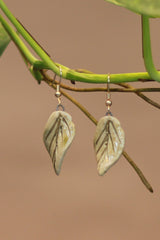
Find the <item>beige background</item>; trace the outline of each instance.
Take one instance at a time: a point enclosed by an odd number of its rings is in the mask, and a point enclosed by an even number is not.
[[[1,80],[0,97],[1,120],[0,129],[1,134],[0,155],[0,239],[5,240],[66,240],[86,240],[90,239],[94,240],[105,239],[115,240],[160,239],[160,176],[159,141],[160,137],[159,124],[160,114],[159,110],[149,105],[133,94],[112,93],[113,104],[112,112],[121,122],[126,134],[126,150],[139,166],[150,181],[154,189],[154,195],[148,192],[126,160],[122,157],[116,165],[103,177],[97,176],[96,163],[93,147],[93,139],[95,127],[77,108],[63,97],[63,104],[71,115],[76,126],[76,137],[65,158],[60,177],[55,176],[50,158],[43,144],[42,138],[44,126],[51,112],[55,110],[57,102],[54,96],[54,91],[44,83],[38,85],[26,68],[14,44],[10,44],[0,61]],[[6,0],[5,2],[9,8],[23,23],[52,56],[54,60],[72,68],[84,68],[99,73],[112,73],[145,71],[141,54],[141,27],[140,16],[100,0],[86,0],[80,1],[74,0],[62,1],[56,0],[34,1]],[[106,109],[104,103],[105,93],[70,93],[75,97],[98,119],[105,114]],[[160,26],[160,21],[156,19],[151,21],[154,59],[157,66],[159,62],[160,42],[159,30]],[[160,101],[159,93],[147,94],[159,103]],[[159,84],[148,83],[150,84],[133,84],[137,86],[160,86]],[[78,83],[77,87],[87,85]]]

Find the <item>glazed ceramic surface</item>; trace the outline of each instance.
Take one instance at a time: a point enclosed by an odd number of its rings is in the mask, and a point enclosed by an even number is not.
[[[97,161],[97,168],[99,175],[104,175],[109,168],[114,164],[117,162],[123,151],[125,142],[125,135],[123,130],[121,127],[119,120],[112,116],[105,116],[100,119],[97,125],[96,132],[94,139],[94,145]]]
[[[72,117],[67,113],[63,111],[56,111],[51,114],[51,115],[48,120],[45,127],[43,138],[46,148],[49,153],[52,160],[55,171],[57,175],[59,175],[61,170],[61,168],[63,161],[64,156],[67,150],[71,144],[75,135],[75,127],[73,122],[72,121]]]

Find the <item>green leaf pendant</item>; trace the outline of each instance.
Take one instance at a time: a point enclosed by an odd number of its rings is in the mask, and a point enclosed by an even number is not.
[[[73,122],[72,121],[72,117],[67,113],[63,111],[56,111],[51,114],[46,124],[43,136],[43,140],[47,150],[52,160],[55,172],[58,176],[60,174],[61,168],[63,161],[64,156],[66,152],[70,146],[74,138],[75,134],[75,127]]]
[[[104,175],[111,166],[117,162],[121,155],[123,151],[125,142],[125,135],[123,130],[120,125],[120,122],[115,117],[111,116],[105,116],[100,119],[97,125],[96,131],[94,139],[94,147],[96,155],[97,161],[97,169],[100,176]]]

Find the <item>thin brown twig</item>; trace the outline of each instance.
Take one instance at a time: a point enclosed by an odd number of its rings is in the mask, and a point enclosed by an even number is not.
[[[97,125],[97,120],[89,113],[87,109],[72,97],[68,94],[65,92],[61,90],[61,93],[74,104],[89,118],[93,123]]]
[[[159,104],[156,102],[152,100],[143,94],[144,93],[139,92],[135,92],[135,94],[144,100],[148,103],[157,108],[160,109],[160,104]],[[118,85],[131,90],[135,90],[135,88],[134,88],[129,84],[125,83],[122,83],[118,84]]]
[[[153,193],[153,189],[149,182],[147,180],[142,172],[131,158],[127,153],[128,152],[123,151],[123,155],[127,160],[130,164],[135,170],[142,181],[149,191]]]

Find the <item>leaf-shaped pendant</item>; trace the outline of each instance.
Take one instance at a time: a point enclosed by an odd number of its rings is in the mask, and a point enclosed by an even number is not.
[[[97,162],[97,168],[99,175],[104,175],[111,166],[117,162],[123,151],[125,142],[125,135],[123,130],[120,125],[120,122],[115,117],[111,116],[105,116],[100,119],[97,125],[96,132],[94,139],[94,146],[96,154]]]
[[[75,127],[73,122],[72,121],[72,117],[67,113],[63,111],[56,111],[51,114],[46,124],[43,136],[44,143],[48,152],[49,152],[50,156],[52,160],[55,171],[57,175],[59,175],[63,161],[64,156],[67,150],[71,144],[73,139],[75,135]]]

